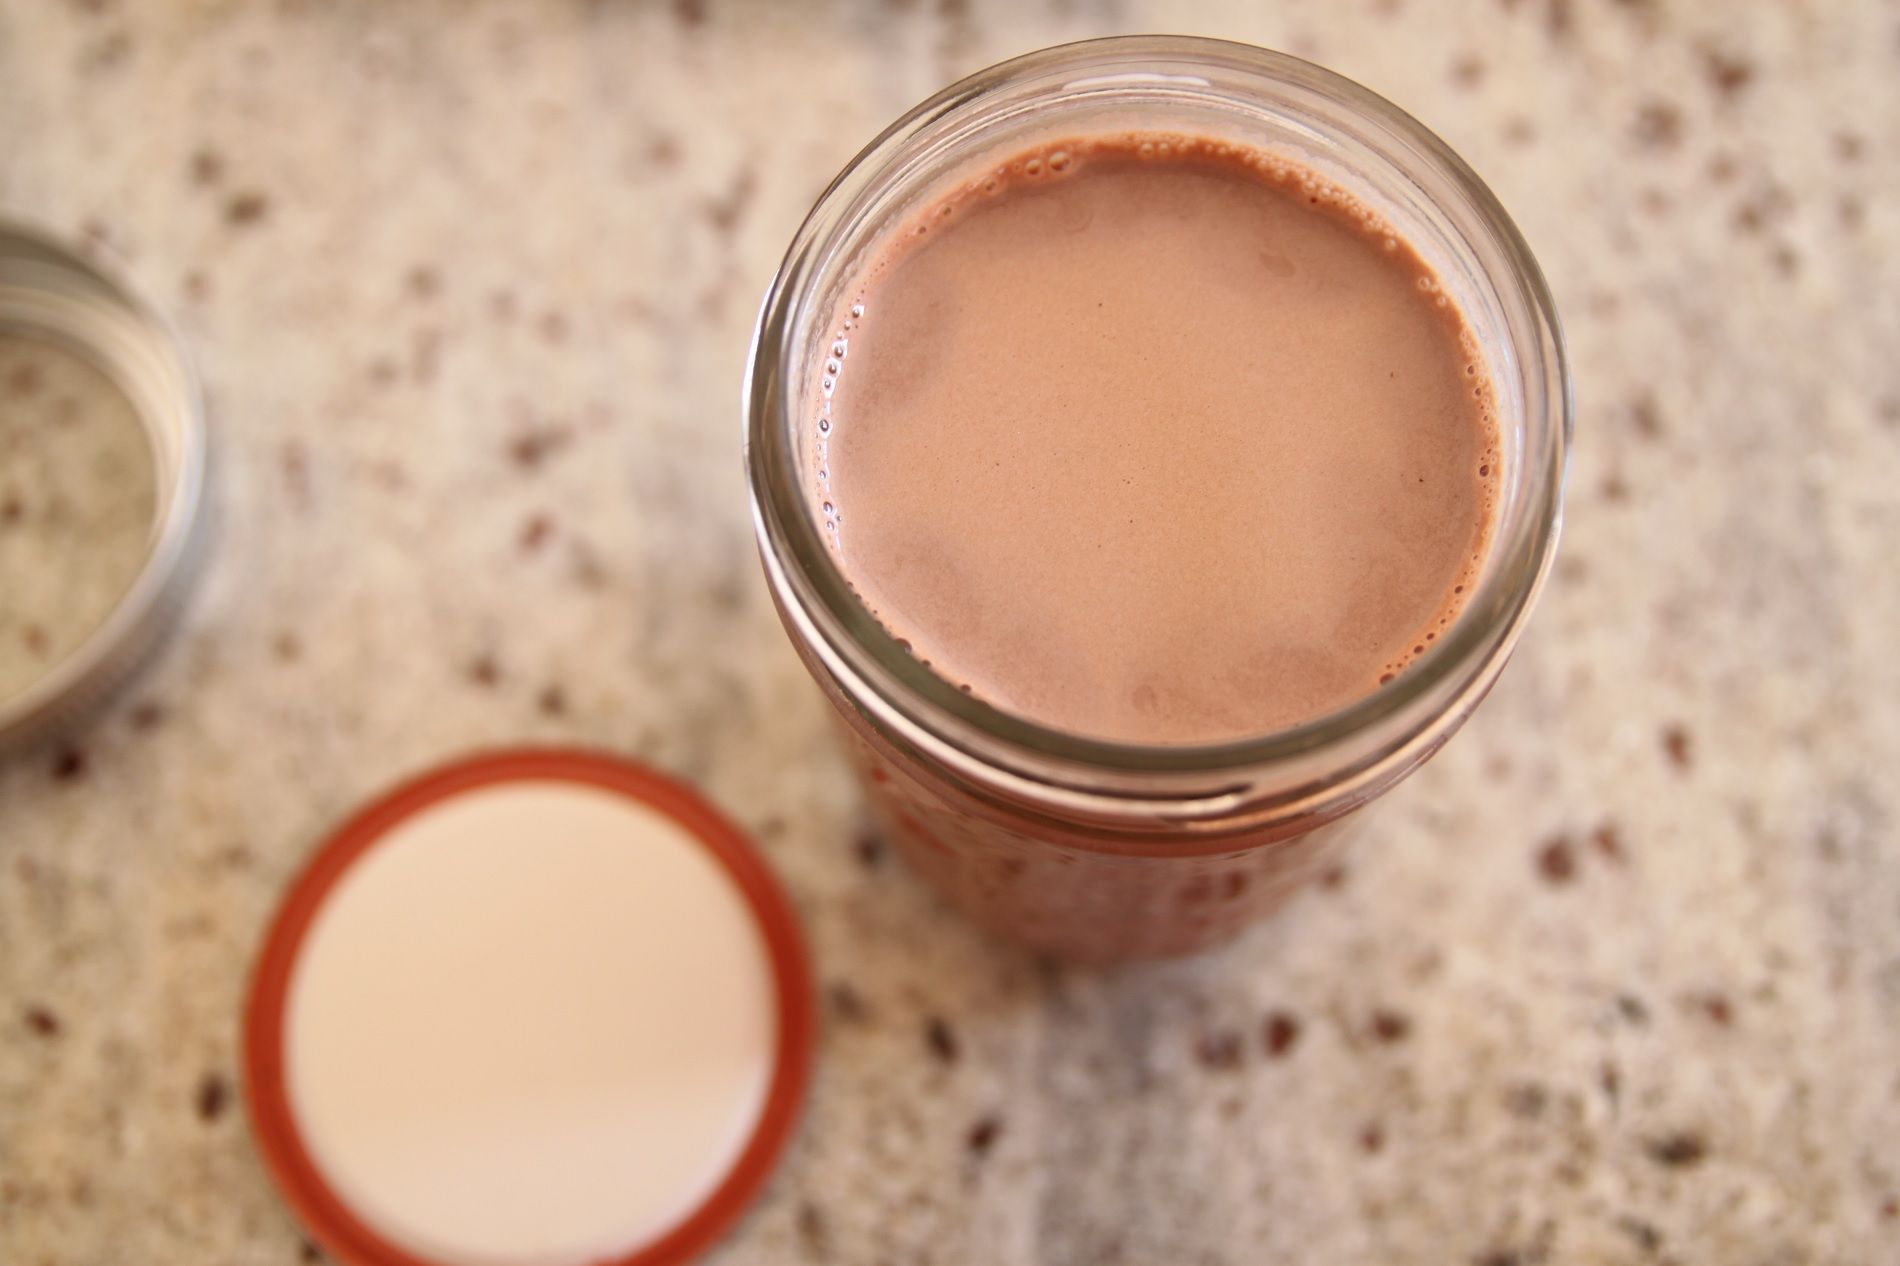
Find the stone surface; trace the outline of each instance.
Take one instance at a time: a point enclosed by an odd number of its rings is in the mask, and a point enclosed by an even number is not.
[[[255,1161],[238,1107],[235,1033],[250,955],[279,891],[328,823],[396,777],[473,747],[530,740],[593,744],[636,755],[696,781],[753,831],[806,917],[827,1010],[817,1080],[802,1131],[764,1199],[714,1256],[721,1263],[1866,1263],[1900,1261],[1900,669],[1894,548],[1900,537],[1900,11],[1891,4],[1355,0],[1324,6],[1003,3],[498,5],[12,3],[0,4],[0,204],[112,249],[190,332],[215,412],[214,548],[179,635],[115,705],[60,742],[0,763],[0,1259],[11,1266],[314,1261]],[[1416,112],[1472,160],[1539,250],[1569,325],[1580,405],[1561,568],[1514,666],[1466,732],[1393,798],[1340,875],[1224,953],[1104,976],[1046,967],[974,935],[860,834],[858,801],[756,575],[737,457],[737,382],[754,303],[807,203],[864,139],[939,83],[1005,55],[1080,35],[1151,27],[1236,36],[1322,59]]]

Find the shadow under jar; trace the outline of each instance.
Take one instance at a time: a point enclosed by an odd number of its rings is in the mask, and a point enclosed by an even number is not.
[[[981,924],[1044,952],[1094,962],[1187,953],[1229,938],[1322,869],[1365,805],[1422,763],[1460,726],[1497,677],[1527,619],[1556,550],[1571,405],[1561,337],[1550,297],[1529,251],[1490,192],[1446,146],[1409,116],[1361,87],[1303,61],[1243,45],[1187,38],[1123,37],[1047,49],[977,74],[921,104],[879,137],[837,177],[798,232],[762,307],[746,380],[746,456],[755,525],[771,593],[796,649],[836,710],[849,754],[884,828],[917,869]],[[867,603],[838,541],[826,466],[834,429],[829,406],[852,301],[894,234],[984,183],[999,161],[1091,138],[1178,137],[1316,182],[1418,259],[1426,285],[1461,316],[1467,369],[1488,390],[1487,525],[1456,608],[1398,671],[1318,714],[1206,738],[1065,730],[939,673]],[[876,427],[875,410],[847,424]]]

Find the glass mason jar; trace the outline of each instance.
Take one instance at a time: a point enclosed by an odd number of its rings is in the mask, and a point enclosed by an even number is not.
[[[1527,247],[1491,193],[1444,143],[1399,109],[1351,81],[1292,57],[1229,42],[1173,37],[1122,37],[1048,48],[976,74],[917,106],[858,154],[822,196],[796,235],[761,308],[745,384],[746,458],[755,527],[771,592],[794,646],[836,710],[847,749],[883,827],[916,868],[980,923],[1038,949],[1086,962],[1174,954],[1219,942],[1263,914],[1323,867],[1366,805],[1427,759],[1465,720],[1499,674],[1531,611],[1556,549],[1572,399],[1552,298]],[[1284,154],[1372,203],[1433,267],[1478,341],[1494,388],[1503,470],[1495,531],[1470,598],[1450,628],[1393,681],[1344,708],[1291,728],[1219,745],[1141,746],[1047,729],[966,694],[912,657],[855,595],[820,524],[808,475],[824,441],[813,404],[838,302],[882,231],[998,157],[1055,138],[1131,129],[1200,134]]]

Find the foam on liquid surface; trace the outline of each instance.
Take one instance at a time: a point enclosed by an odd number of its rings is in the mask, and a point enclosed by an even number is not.
[[[1017,154],[887,231],[837,316],[814,397],[813,498],[849,580],[888,627],[941,675],[999,706],[1058,729],[1137,743],[1213,742],[1258,735],[1322,715],[1380,688],[1445,630],[1468,592],[1487,544],[1500,474],[1491,389],[1462,317],[1414,250],[1354,197],[1285,160],[1204,138],[1140,135],[1078,139]]]

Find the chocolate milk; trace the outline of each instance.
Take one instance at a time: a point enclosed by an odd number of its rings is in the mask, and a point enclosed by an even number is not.
[[[1464,320],[1425,261],[1371,208],[1292,161],[1204,137],[1138,134],[1045,144],[1010,157],[894,225],[872,248],[837,314],[815,408],[811,495],[848,579],[885,625],[939,675],[992,704],[1046,726],[1090,737],[1144,744],[1210,743],[1258,736],[1325,715],[1392,682],[1455,618],[1487,548],[1501,474],[1491,386]]]

